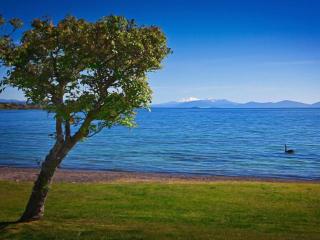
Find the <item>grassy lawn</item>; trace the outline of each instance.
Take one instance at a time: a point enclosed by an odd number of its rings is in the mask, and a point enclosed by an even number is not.
[[[36,222],[11,225],[0,231],[0,239],[137,239],[272,239],[320,239],[320,184],[290,183],[229,182],[195,183],[132,183],[80,184],[64,183],[54,184],[49,195],[46,207],[46,214],[43,220]],[[31,188],[31,183],[18,183],[1,181],[0,186],[0,222],[12,221],[17,219],[22,212]]]

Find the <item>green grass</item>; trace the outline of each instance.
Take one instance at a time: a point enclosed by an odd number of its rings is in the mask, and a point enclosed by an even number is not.
[[[133,183],[81,184],[64,183],[54,184],[50,192],[46,207],[46,214],[43,220],[36,222],[11,225],[0,231],[0,239],[137,239],[244,239],[248,240],[265,239],[320,239],[320,184],[294,183],[230,182],[226,182],[200,183]],[[30,192],[31,183],[18,183],[1,181],[0,186],[0,222],[16,220],[22,212]]]

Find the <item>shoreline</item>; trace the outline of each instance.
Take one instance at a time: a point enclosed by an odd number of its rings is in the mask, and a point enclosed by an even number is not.
[[[237,182],[258,182],[293,183],[310,183],[319,184],[320,180],[295,179],[289,178],[247,177],[245,176],[241,177],[237,176],[233,177],[229,176],[217,176],[195,175],[172,173],[155,173],[133,172],[102,170],[87,170],[57,169],[53,182],[86,183],[99,183],[122,182],[160,182],[167,183],[174,182],[199,183],[236,181]],[[39,168],[13,167],[8,166],[0,166],[0,181],[31,182],[35,180],[40,170]]]

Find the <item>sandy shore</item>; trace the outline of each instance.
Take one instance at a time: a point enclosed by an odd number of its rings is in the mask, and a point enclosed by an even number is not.
[[[201,176],[177,174],[151,173],[122,172],[108,171],[77,170],[76,170],[58,169],[53,180],[56,182],[115,182],[119,181],[122,182],[204,182],[227,181],[250,181],[273,182],[297,182],[320,183],[320,180],[310,180],[288,179],[266,178],[242,177],[207,176]],[[21,181],[33,181],[36,179],[39,169],[31,168],[0,167],[0,180]]]

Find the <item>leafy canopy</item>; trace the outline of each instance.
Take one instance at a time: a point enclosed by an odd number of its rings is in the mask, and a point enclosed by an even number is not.
[[[8,35],[1,36],[0,57],[2,64],[8,69],[7,76],[1,80],[1,87],[12,86],[22,90],[30,102],[41,105],[48,110],[55,113],[56,118],[69,127],[69,125],[80,126],[81,138],[94,134],[103,128],[119,124],[127,126],[134,126],[135,108],[146,108],[150,104],[152,92],[147,81],[147,73],[159,69],[162,61],[171,51],[167,46],[166,37],[158,27],[152,27],[138,26],[134,21],[118,16],[112,16],[104,17],[94,23],[68,16],[55,25],[48,19],[36,19],[32,22],[31,29],[24,32],[18,44]],[[21,26],[21,22],[17,18],[9,21],[14,29]],[[0,25],[5,25],[5,20],[1,18]]]

